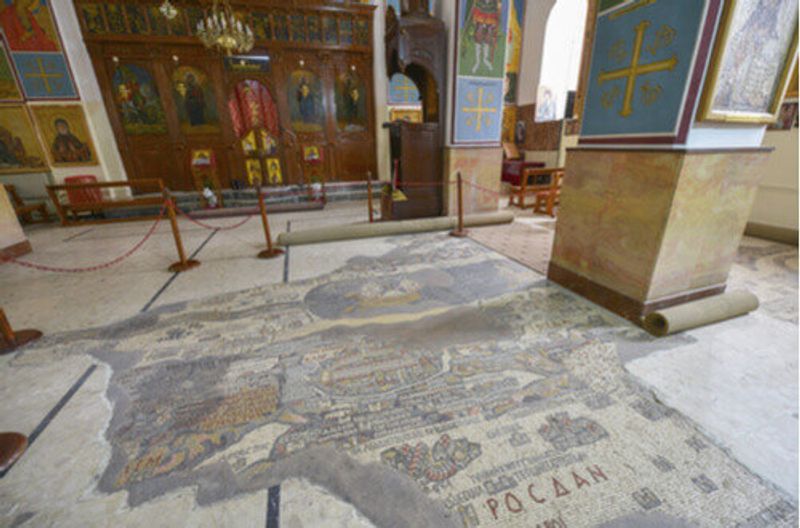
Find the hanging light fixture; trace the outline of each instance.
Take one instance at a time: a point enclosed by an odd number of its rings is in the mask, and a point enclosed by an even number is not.
[[[177,16],[178,12],[177,8],[173,6],[169,0],[164,0],[162,4],[160,5],[159,10],[162,15],[168,20],[173,20]]]
[[[211,12],[208,16],[198,22],[196,29],[196,34],[206,47],[210,49],[215,49],[230,56],[233,52],[245,53],[251,50],[254,44],[254,36],[251,28],[247,23],[243,23],[233,11],[228,0],[214,0]]]

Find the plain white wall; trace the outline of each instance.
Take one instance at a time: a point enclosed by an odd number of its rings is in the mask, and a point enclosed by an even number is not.
[[[764,177],[758,188],[752,211],[749,220],[750,222],[798,230],[798,179],[799,175],[798,156],[798,128],[793,128],[789,130],[768,130],[764,136],[763,146],[775,149],[770,155],[763,169]]]
[[[519,76],[518,101],[519,106],[535,103],[541,72],[546,29],[550,13],[557,0],[528,0],[525,12]]]

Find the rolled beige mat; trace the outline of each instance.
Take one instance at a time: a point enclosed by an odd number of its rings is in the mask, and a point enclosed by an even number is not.
[[[410,220],[343,225],[282,233],[277,237],[277,244],[281,246],[299,245],[355,239],[399,235],[452,229],[456,227],[457,219],[449,217],[435,217]],[[513,222],[514,216],[511,212],[496,212],[464,216],[464,226],[471,227],[500,224]]]
[[[646,330],[655,336],[662,336],[725,320],[746,314],[758,308],[759,304],[758,298],[753,294],[747,291],[742,290],[722,294],[652,312],[645,317],[643,325]]]

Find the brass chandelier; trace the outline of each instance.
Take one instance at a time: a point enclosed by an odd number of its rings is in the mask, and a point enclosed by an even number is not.
[[[228,55],[235,53],[245,53],[251,50],[254,44],[254,36],[251,28],[247,23],[243,23],[233,11],[228,0],[214,0],[211,12],[205,19],[201,19],[196,26],[196,34],[206,48],[215,49]]]

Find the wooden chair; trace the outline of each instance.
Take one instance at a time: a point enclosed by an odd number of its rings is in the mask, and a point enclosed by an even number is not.
[[[561,185],[564,172],[563,169],[553,172],[551,183],[548,189],[543,191],[537,192],[535,201],[534,210],[535,213],[543,213],[555,218],[554,208],[560,201]]]
[[[51,219],[44,202],[38,202],[26,204],[18,194],[14,185],[4,184],[4,186],[9,195],[17,215],[23,222],[30,223],[38,223],[49,222]],[[35,219],[31,213],[37,212],[41,218]]]
[[[533,207],[530,205],[526,205],[526,198],[531,195],[535,196],[540,192],[549,190],[554,179],[554,175],[560,172],[563,172],[563,168],[555,167],[553,168],[542,168],[538,169],[528,168],[524,169],[520,183],[520,185],[511,187],[511,194],[509,200],[509,206],[517,206],[523,209],[527,207]]]

